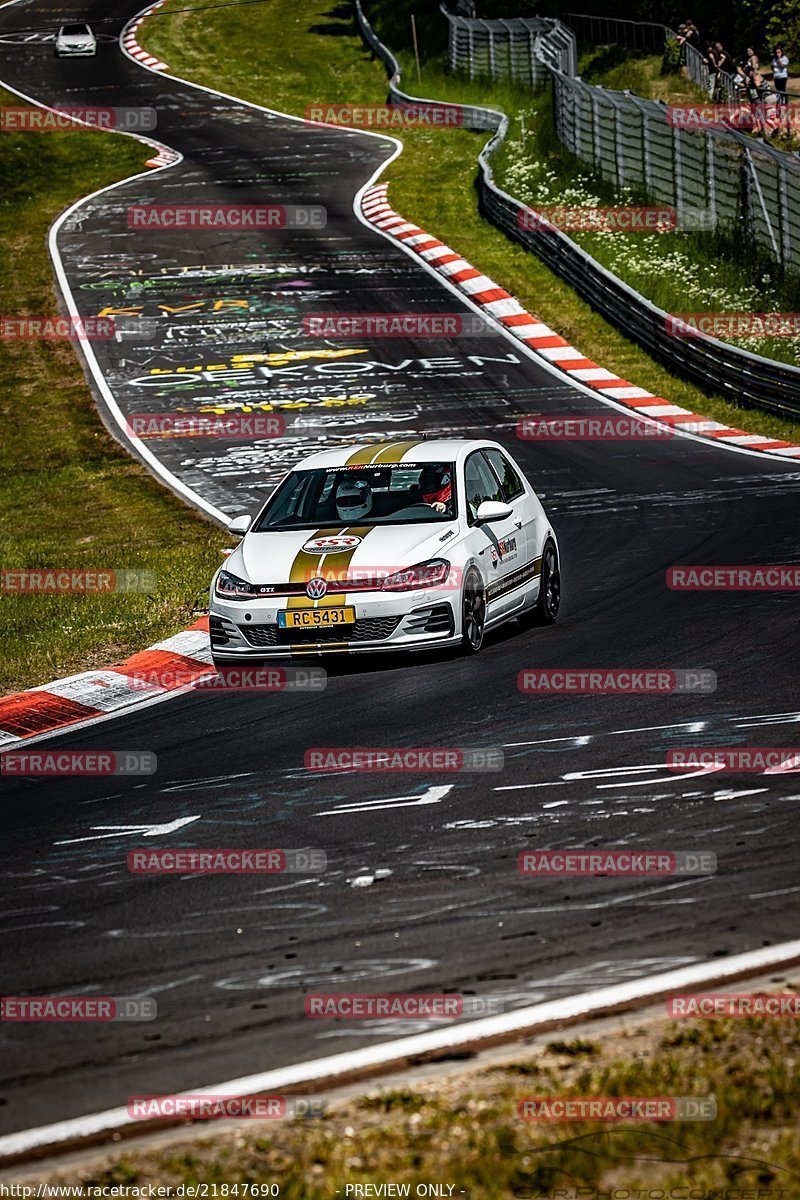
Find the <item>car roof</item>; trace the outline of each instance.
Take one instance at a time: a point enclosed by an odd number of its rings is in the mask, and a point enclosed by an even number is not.
[[[501,448],[496,442],[485,440],[455,439],[426,439],[412,438],[347,444],[313,454],[295,465],[294,470],[307,470],[348,465],[381,465],[402,463],[441,462],[457,462],[473,450],[484,447]]]

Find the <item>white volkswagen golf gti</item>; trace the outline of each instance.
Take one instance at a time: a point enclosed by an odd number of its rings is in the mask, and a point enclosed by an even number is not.
[[[557,537],[539,499],[512,458],[495,441],[440,439],[350,445],[314,454],[289,471],[253,520],[243,515],[231,520],[229,531],[244,537],[212,580],[210,602],[211,651],[216,667],[280,657],[341,652],[379,652],[461,646],[466,653],[478,653],[487,631],[512,618],[550,625],[557,617],[561,587]]]

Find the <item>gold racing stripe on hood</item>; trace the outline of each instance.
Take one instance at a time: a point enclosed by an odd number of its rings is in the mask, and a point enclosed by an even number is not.
[[[307,583],[313,578],[319,575],[326,579],[333,575],[337,578],[345,574],[358,545],[347,550],[325,555],[310,554],[301,549],[296,556],[291,568],[289,583]],[[315,601],[303,594],[288,597],[287,605],[289,609],[342,606],[343,597],[327,595],[320,600]],[[357,536],[363,541],[374,527],[368,526],[342,528],[323,528],[308,536],[307,541],[322,537],[330,537],[340,535]]]
[[[415,439],[415,440],[396,442],[382,448],[374,460],[375,464],[385,463],[390,464],[396,464],[401,462],[405,454],[414,449],[423,443],[423,439]]]
[[[373,444],[360,448],[347,459],[346,466],[369,465],[383,463],[399,463],[405,453],[421,444],[423,439],[417,439],[412,441],[403,441],[384,443],[377,446]]]

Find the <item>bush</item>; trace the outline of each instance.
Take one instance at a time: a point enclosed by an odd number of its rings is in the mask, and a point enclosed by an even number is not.
[[[666,42],[662,62],[661,75],[675,74],[679,72],[681,60],[681,46],[676,39],[671,39]]]

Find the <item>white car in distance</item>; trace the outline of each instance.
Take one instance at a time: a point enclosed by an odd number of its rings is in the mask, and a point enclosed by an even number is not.
[[[56,37],[55,46],[55,57],[83,57],[96,55],[97,49],[96,39],[89,25],[85,23],[72,23],[61,26]]]

